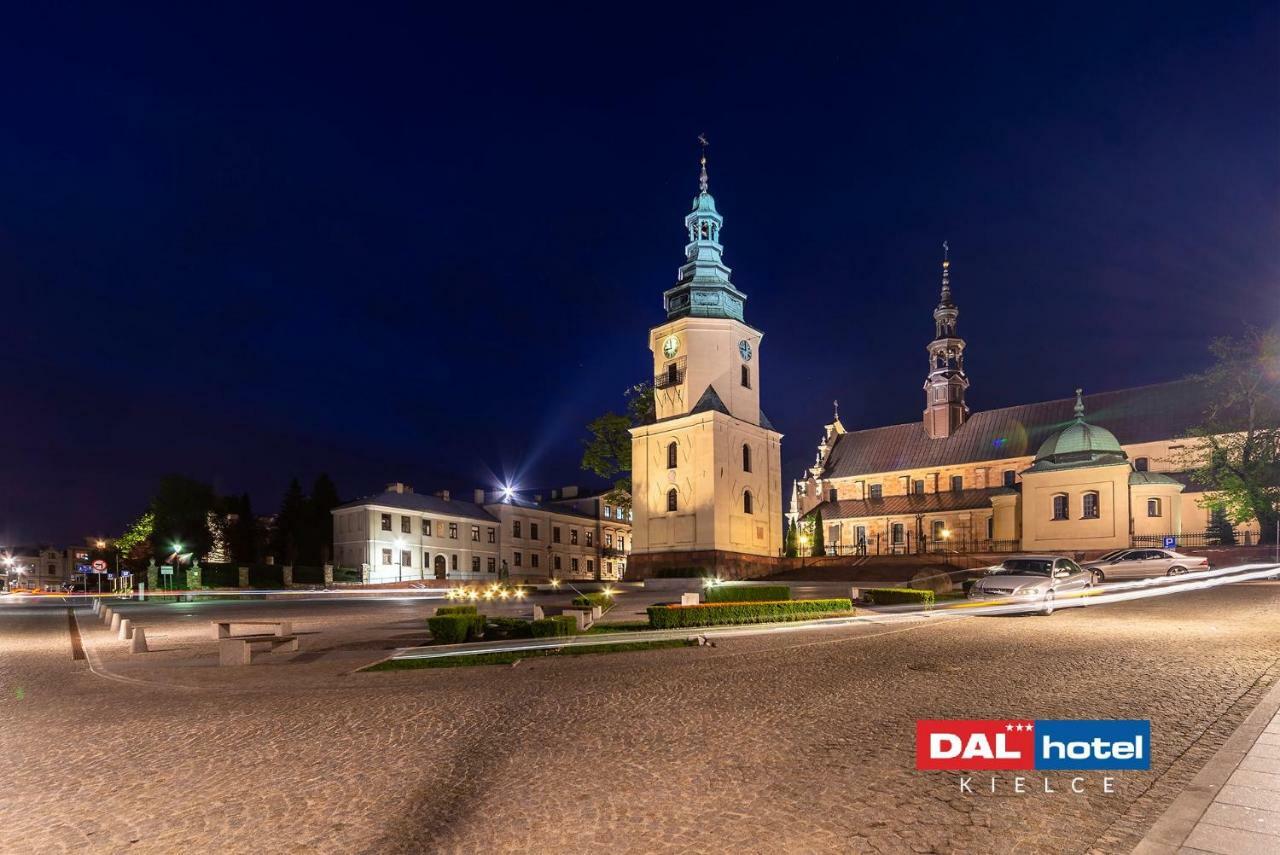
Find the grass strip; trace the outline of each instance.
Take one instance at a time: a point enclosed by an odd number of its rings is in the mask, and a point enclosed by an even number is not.
[[[510,665],[524,659],[614,653],[691,646],[696,646],[697,642],[685,639],[627,642],[593,645],[573,645],[559,648],[491,653],[483,653],[421,659],[392,659],[367,667],[363,671],[395,671],[434,668],[464,667],[488,665]]]

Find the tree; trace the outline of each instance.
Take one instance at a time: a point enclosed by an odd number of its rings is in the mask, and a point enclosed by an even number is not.
[[[305,527],[307,523],[308,511],[306,498],[303,494],[298,479],[293,477],[284,495],[279,513],[276,520],[272,549],[276,556],[286,565],[294,565],[297,561],[301,547],[306,541]]]
[[[226,543],[232,559],[235,563],[246,565],[256,563],[259,559],[259,549],[260,543],[257,522],[253,514],[249,495],[245,493],[237,498],[233,497],[226,500],[226,512],[233,517],[228,524],[226,532]]]
[[[799,526],[798,521],[788,526],[786,535],[784,541],[784,553],[785,557],[795,558],[799,553],[798,528]]]
[[[825,544],[824,525],[821,511],[815,511],[813,522],[814,531],[813,535],[811,556],[815,557],[825,557]]]
[[[209,526],[209,515],[216,510],[216,499],[212,486],[180,475],[167,475],[162,478],[152,503],[153,525],[150,541],[155,557],[173,554],[173,544],[180,544],[182,553],[203,557],[209,552],[213,541]]]
[[[1274,542],[1276,522],[1280,517],[1280,332],[1249,329],[1240,337],[1214,340],[1210,348],[1218,362],[1198,377],[1208,390],[1211,402],[1203,422],[1188,433],[1201,441],[1184,453],[1183,463],[1211,491],[1202,503],[1212,511],[1221,511],[1229,521],[1238,524],[1255,518],[1260,524],[1262,543]]]
[[[336,487],[328,475],[323,473],[315,479],[307,504],[308,510],[308,521],[304,554],[299,560],[305,565],[314,566],[329,563],[332,554],[333,538],[333,517],[331,511],[341,503]]]
[[[646,423],[651,417],[654,409],[653,388],[650,384],[638,384],[628,389],[625,415],[608,411],[586,425],[591,437],[583,440],[585,448],[580,468],[613,481],[613,487],[605,496],[606,502],[630,509],[631,503],[632,469],[630,428]]]
[[[115,540],[113,545],[121,560],[133,568],[144,565],[153,555],[150,539],[154,528],[154,512],[147,511],[131,524],[121,536]]]

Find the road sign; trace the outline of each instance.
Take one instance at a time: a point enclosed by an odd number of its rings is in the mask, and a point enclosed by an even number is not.
[[[103,572],[107,570],[108,566],[106,561],[99,559],[92,562],[92,567],[95,572]]]
[[[1177,545],[1177,540],[1176,536],[1165,536],[1163,539],[1163,546],[1167,549],[1174,549]]]
[[[162,575],[173,575],[174,570],[173,565],[163,565],[159,568]]]

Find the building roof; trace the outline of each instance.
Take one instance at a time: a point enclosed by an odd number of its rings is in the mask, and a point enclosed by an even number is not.
[[[926,514],[976,509],[989,509],[991,497],[999,495],[1016,495],[1017,491],[1008,487],[985,488],[931,493],[901,495],[861,500],[855,499],[843,499],[823,502],[806,516],[821,512],[824,520]]]
[[[508,505],[528,510],[537,510],[562,515],[594,520],[596,517],[568,505],[576,499],[571,498],[552,501],[538,501],[515,494],[509,498],[490,503],[494,505]]]
[[[1073,422],[1075,399],[1069,398],[976,412],[949,437],[931,440],[921,421],[839,434],[824,465],[823,478],[840,478],[882,472],[965,464],[1031,455],[1050,437]],[[1179,437],[1203,420],[1209,392],[1202,383],[1189,379],[1083,396],[1091,420],[1103,425],[1122,445]]]
[[[1178,485],[1186,487],[1191,483],[1191,479],[1184,473],[1162,473],[1146,471],[1132,471],[1129,476],[1128,482],[1130,486],[1149,485]]]
[[[338,506],[334,511],[365,506],[379,506],[419,512],[497,522],[497,519],[480,506],[470,502],[451,499],[447,500],[435,495],[386,491],[379,494],[361,498]]]

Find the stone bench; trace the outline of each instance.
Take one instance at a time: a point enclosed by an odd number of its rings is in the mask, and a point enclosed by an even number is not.
[[[254,648],[267,648],[271,653],[279,649],[288,652],[296,652],[299,648],[298,637],[291,635],[261,635],[257,636],[232,636],[224,637],[219,640],[219,664],[223,666],[251,665]]]
[[[232,625],[247,626],[268,626],[274,628],[269,635],[280,636],[292,636],[292,620],[225,620],[211,622],[213,629],[213,637],[219,640],[233,637],[231,631]]]

